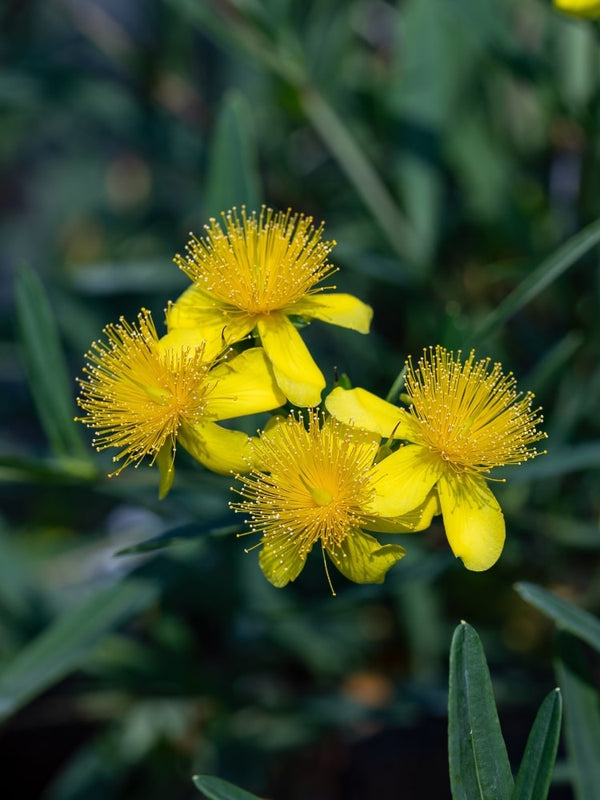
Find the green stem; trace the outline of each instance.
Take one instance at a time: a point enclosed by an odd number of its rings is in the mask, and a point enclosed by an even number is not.
[[[408,259],[407,265],[413,273],[417,271],[416,263],[419,258],[419,247],[414,231],[398,207],[379,175],[338,114],[316,88],[307,82],[303,87],[297,86],[301,105],[306,116],[373,215],[390,244],[398,255],[404,259]]]
[[[400,372],[394,381],[385,399],[388,402],[393,402],[397,400],[404,386],[407,369],[406,364]]]

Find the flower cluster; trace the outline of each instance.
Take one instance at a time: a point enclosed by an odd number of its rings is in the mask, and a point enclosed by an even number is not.
[[[371,533],[394,534],[424,530],[441,514],[450,547],[469,570],[487,570],[499,558],[506,535],[502,511],[488,484],[491,469],[521,462],[540,454],[535,445],[546,435],[537,427],[543,421],[530,393],[518,393],[514,376],[503,372],[500,364],[436,346],[426,349],[417,364],[408,358],[402,408],[360,388],[334,387],[319,405],[327,382],[298,332],[297,322],[316,319],[368,333],[373,310],[358,299],[321,284],[336,271],[327,259],[335,243],[322,241],[323,228],[304,215],[263,208],[258,214],[234,209],[206,226],[204,238],[192,236],[185,255],[174,258],[192,284],[166,311],[166,333],[160,337],[149,312],[142,309],[135,324],[122,320],[105,328],[105,340],[94,343],[88,353],[78,401],[86,415],[77,419],[96,431],[96,448],[117,448],[115,474],[146,459],[160,468],[160,497],[172,487],[177,444],[210,471],[236,476],[239,482],[231,509],[245,515],[249,534],[258,534],[259,563],[267,579],[278,588],[297,578],[313,546],[319,544],[329,584],[328,558],[345,577],[358,583],[379,583],[406,551],[399,544],[382,544]],[[219,422],[262,412],[272,412],[271,421],[254,437]]]

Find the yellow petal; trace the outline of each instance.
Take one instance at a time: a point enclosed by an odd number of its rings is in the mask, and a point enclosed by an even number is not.
[[[200,329],[207,340],[221,342],[221,349],[226,346],[245,338],[255,326],[255,320],[247,314],[232,307],[221,303],[205,293],[199,287],[192,285],[172,304],[167,308],[166,319],[168,331],[184,328],[191,328]]]
[[[369,514],[390,517],[398,517],[416,509],[426,501],[429,493],[442,473],[443,468],[439,459],[433,458],[425,448],[417,445],[406,445],[382,460],[373,469],[373,480],[377,495],[366,510]]]
[[[316,293],[305,297],[284,311],[288,314],[295,314],[311,318],[315,318],[339,326],[352,329],[364,334],[369,332],[373,309],[352,295],[343,293],[329,294]]]
[[[217,424],[204,422],[193,426],[182,425],[178,435],[178,442],[198,461],[212,471],[223,474],[250,472],[252,466],[252,455],[251,438],[242,432],[223,428]]]
[[[301,553],[299,548],[293,546],[293,541],[290,541],[290,547],[283,549],[279,546],[275,548],[270,545],[268,536],[263,538],[264,543],[259,554],[259,564],[265,576],[274,586],[281,588],[297,578],[305,564],[307,553]]]
[[[373,537],[357,529],[351,532],[339,547],[327,549],[328,554],[335,565],[342,574],[350,580],[359,583],[382,583],[388,570],[405,555],[405,549],[397,545],[382,545]]]
[[[179,353],[183,350],[187,350],[191,351],[197,348],[202,348],[203,352],[202,357],[204,361],[211,362],[221,353],[224,347],[223,342],[220,336],[206,339],[206,331],[198,328],[183,328],[170,331],[158,341],[158,349],[163,353],[169,350]]]
[[[437,493],[434,488],[429,494],[424,503],[415,509],[401,516],[393,518],[389,518],[369,517],[366,524],[362,526],[367,530],[388,533],[410,533],[424,530],[430,526],[433,516],[441,513],[441,509]]]
[[[566,13],[586,18],[595,18],[600,16],[600,2],[597,0],[554,0],[554,4],[556,8]]]
[[[322,390],[325,386],[325,380],[296,329],[283,314],[275,312],[259,318],[257,327],[264,348],[271,362],[277,383],[288,399],[297,406],[317,406],[320,402]]]
[[[213,391],[207,399],[206,414],[214,419],[221,420],[272,410],[285,404],[286,398],[276,383],[271,366],[262,348],[252,348],[231,359],[216,366],[210,373],[210,378],[218,381]]]
[[[475,571],[482,571],[491,567],[498,559],[502,551],[505,538],[505,526],[503,514],[495,497],[482,477],[477,475],[459,475],[447,473],[439,480],[437,485],[447,538],[455,556],[461,558],[466,568]]]
[[[405,411],[380,398],[374,394],[361,388],[346,390],[341,387],[337,387],[325,397],[325,406],[331,415],[342,422],[374,432],[385,438],[406,438],[409,431],[406,421],[407,415]]]

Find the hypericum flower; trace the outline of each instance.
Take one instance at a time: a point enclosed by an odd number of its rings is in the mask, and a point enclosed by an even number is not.
[[[395,533],[419,530],[429,525],[433,514],[438,512],[436,499],[432,496],[418,509],[400,519],[380,519],[366,509],[374,503],[379,491],[374,462],[379,446],[379,438],[359,429],[352,429],[331,418],[323,421],[317,411],[309,410],[307,428],[301,418],[292,414],[263,433],[253,444],[256,466],[249,476],[237,476],[243,485],[238,492],[245,500],[230,504],[235,511],[249,514],[250,533],[262,533],[259,563],[267,579],[277,587],[283,587],[299,575],[313,546],[320,541],[328,579],[326,553],[343,575],[357,583],[381,583],[390,567],[405,555],[404,549],[397,545],[382,545],[364,530]]]
[[[187,247],[187,256],[176,255],[175,261],[194,283],[167,311],[168,330],[193,327],[202,330],[205,337],[229,345],[256,331],[270,360],[279,386],[292,403],[301,406],[318,405],[325,380],[289,316],[314,318],[365,333],[369,331],[372,309],[350,294],[322,294],[324,288],[316,285],[337,270],[326,260],[335,242],[321,242],[323,225],[315,229],[312,218],[299,214],[276,212],[263,206],[258,217],[255,212],[248,216],[244,207],[239,217],[235,208],[222,216],[223,226],[213,218],[205,228],[206,236],[200,239],[193,235]]]
[[[586,18],[596,18],[600,17],[600,0],[553,0],[556,8],[568,14]]]
[[[541,454],[532,446],[546,435],[535,427],[543,421],[539,409],[532,409],[533,394],[518,394],[513,373],[503,374],[501,365],[487,359],[476,361],[474,351],[462,363],[460,350],[456,355],[439,346],[425,350],[415,369],[411,360],[407,362],[406,388],[410,403],[408,410],[400,409],[361,389],[346,391],[337,387],[326,399],[326,407],[333,416],[348,424],[352,424],[409,442],[378,463],[375,469],[379,492],[368,508],[373,513],[392,516],[404,514],[419,505],[434,487],[438,496],[448,540],[455,555],[461,558],[468,569],[479,571],[490,568],[500,556],[505,538],[505,524],[501,510],[484,477],[494,467],[520,463]]]
[[[172,481],[175,450],[177,441],[200,462],[214,471],[227,473],[247,468],[251,440],[245,433],[223,429],[216,421],[277,408],[286,400],[276,385],[262,348],[253,348],[232,359],[215,363],[214,353],[207,353],[206,344],[199,340],[197,331],[176,331],[159,339],[150,312],[144,309],[138,316],[138,322],[131,324],[121,318],[120,323],[107,325],[104,331],[108,341],[95,341],[87,355],[86,378],[79,380],[81,391],[78,403],[88,415],[77,419],[97,431],[93,444],[99,450],[114,446],[120,450],[113,460],[122,462],[113,474],[118,474],[131,463],[137,466],[148,456],[152,465],[157,460],[163,474],[161,494],[166,493]]]

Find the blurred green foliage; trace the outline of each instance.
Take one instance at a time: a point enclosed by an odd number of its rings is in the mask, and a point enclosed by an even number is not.
[[[600,609],[598,470],[600,466],[600,294],[597,245],[600,213],[600,78],[596,27],[558,14],[543,0],[127,0],[6,0],[0,11],[1,184],[0,451],[0,712],[7,717],[0,731],[6,785],[19,785],[20,800],[157,800],[199,797],[191,774],[210,772],[273,800],[448,797],[446,726],[447,661],[452,632],[462,617],[475,624],[485,644],[509,756],[515,769],[537,709],[552,687],[552,626],[511,588],[515,581],[535,581],[597,614]],[[337,284],[375,307],[373,332],[367,337],[314,322],[304,334],[331,384],[335,367],[357,384],[385,395],[408,355],[437,342],[500,359],[544,406],[549,454],[511,472],[496,490],[507,518],[508,540],[502,559],[490,573],[470,574],[450,556],[441,527],[405,540],[409,553],[381,586],[353,586],[338,578],[333,599],[317,557],[285,591],[271,588],[234,534],[227,508],[229,480],[205,472],[178,452],[176,487],[165,501],[156,500],[157,475],[143,466],[108,481],[110,457],[93,455],[84,431],[69,427],[83,354],[105,324],[148,306],[157,318],[188,283],[171,259],[213,214],[244,203],[253,208],[262,202],[324,218],[326,239],[336,238]],[[568,768],[560,769],[549,798],[572,798]],[[568,734],[575,738],[583,714],[598,728],[596,710],[582,702]],[[565,708],[576,676],[563,659]]]

